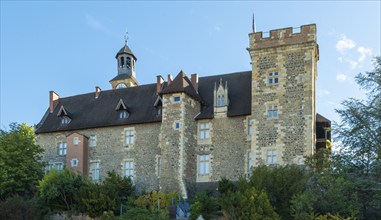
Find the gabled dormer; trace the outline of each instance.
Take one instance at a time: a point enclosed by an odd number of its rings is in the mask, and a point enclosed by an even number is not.
[[[130,113],[127,108],[127,107],[123,101],[124,100],[120,99],[117,105],[115,110],[119,113],[119,119],[127,119],[129,117]]]
[[[214,115],[217,116],[226,116],[227,114],[228,107],[229,103],[228,94],[228,85],[226,80],[224,86],[221,78],[217,87],[217,83],[215,83],[214,90]]]
[[[57,115],[60,119],[60,125],[66,125],[70,123],[72,119],[72,117],[70,113],[65,109],[63,105],[62,105],[59,110],[57,114]]]

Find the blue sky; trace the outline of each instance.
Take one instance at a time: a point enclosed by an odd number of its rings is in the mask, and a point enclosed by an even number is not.
[[[257,31],[266,32],[273,29],[292,27],[313,23],[317,24],[320,59],[318,66],[317,95],[317,109],[319,113],[335,121],[340,120],[334,111],[344,99],[351,97],[364,98],[364,92],[359,90],[354,80],[355,74],[371,69],[372,57],[380,54],[380,30],[381,10],[380,1],[303,1],[211,2],[118,2],[86,1],[79,2],[21,1],[1,1],[1,103],[0,124],[2,129],[6,128],[10,122],[26,123],[30,125],[37,124],[48,107],[48,91],[53,90],[63,97],[92,92],[95,86],[99,86],[104,90],[111,89],[109,82],[117,73],[115,55],[123,45],[125,31],[129,31],[129,45],[137,57],[137,78],[140,84],[154,83],[157,75],[177,74],[181,70],[188,74],[196,73],[203,76],[250,70],[250,58],[246,49],[249,44],[248,34],[251,30],[252,15],[255,11]]]

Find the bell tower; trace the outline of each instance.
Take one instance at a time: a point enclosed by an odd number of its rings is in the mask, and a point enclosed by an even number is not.
[[[135,69],[137,59],[131,50],[128,45],[127,36],[125,40],[125,45],[120,49],[116,55],[117,65],[117,76],[110,80],[113,89],[118,89],[136,86],[138,85],[138,83],[136,79],[136,67]]]

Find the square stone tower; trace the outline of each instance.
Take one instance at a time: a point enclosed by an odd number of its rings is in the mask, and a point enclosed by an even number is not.
[[[281,165],[292,164],[303,164],[305,156],[313,155],[315,148],[316,100],[315,96],[317,72],[317,63],[319,56],[318,45],[316,39],[316,24],[300,26],[300,32],[294,32],[295,29],[287,28],[270,31],[269,36],[264,38],[262,32],[249,33],[250,43],[249,51],[252,63],[252,92],[251,110],[253,129],[251,140],[251,150],[253,154],[253,167],[262,164],[277,164]]]

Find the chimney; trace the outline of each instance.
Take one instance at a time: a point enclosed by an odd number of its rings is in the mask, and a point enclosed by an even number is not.
[[[169,86],[172,81],[172,77],[171,74],[168,74],[168,84]]]
[[[198,74],[196,73],[194,74],[192,74],[191,77],[191,82],[193,86],[197,93],[198,91]]]
[[[55,92],[53,91],[48,92],[50,93],[49,96],[49,106],[50,112],[51,114],[54,110],[54,101],[58,100],[59,99],[59,95]]]
[[[98,86],[96,86],[95,89],[95,98],[97,99],[99,97],[101,90],[102,89]]]
[[[162,85],[164,82],[164,80],[162,76],[160,75],[157,76],[157,77],[156,92],[159,93],[161,91]]]

